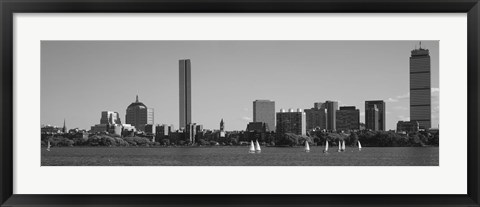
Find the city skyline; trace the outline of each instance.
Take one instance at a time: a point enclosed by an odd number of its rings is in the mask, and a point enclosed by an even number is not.
[[[192,122],[204,125],[206,129],[218,129],[218,120],[223,118],[230,128],[225,130],[245,130],[248,123],[252,121],[252,109],[247,106],[257,99],[267,99],[275,102],[275,113],[281,109],[296,108],[309,109],[313,103],[323,100],[338,101],[338,107],[347,106],[356,106],[361,111],[360,122],[365,123],[365,111],[360,103],[369,100],[383,100],[388,103],[386,109],[387,130],[394,129],[397,121],[408,121],[409,61],[410,51],[414,49],[416,41],[150,41],[155,47],[143,41],[101,41],[97,42],[93,41],[42,41],[42,72],[41,123],[54,125],[66,119],[72,129],[76,127],[87,129],[96,122],[89,120],[98,119],[98,115],[87,117],[91,114],[97,114],[101,111],[125,111],[129,98],[138,93],[147,105],[156,108],[155,125],[180,123],[171,115],[178,117],[178,111],[172,105],[178,105],[178,94],[172,80],[179,67],[157,67],[164,64],[178,63],[179,58],[166,57],[150,58],[152,51],[159,50],[163,55],[169,51],[180,54],[189,46],[188,55],[181,55],[192,60],[193,91]],[[105,71],[113,77],[107,77],[108,81],[116,79],[120,83],[106,84],[93,78],[92,86],[85,88],[86,92],[92,92],[92,96],[84,95],[81,82],[68,80],[79,77],[87,77],[83,73],[107,64],[103,58],[113,61]],[[423,41],[423,47],[431,50],[432,59],[432,92],[438,93],[438,41]],[[345,68],[345,63],[329,64],[326,58],[321,56],[316,59],[308,59],[316,51],[321,54],[331,57],[342,57],[355,60],[357,67]],[[391,68],[383,67],[389,63],[369,63],[370,56],[353,52],[363,48],[372,56],[380,56],[393,62],[402,59],[402,68],[391,62]],[[432,115],[432,127],[438,125],[438,100],[432,100],[432,108],[437,110]],[[215,49],[213,53],[206,54],[206,60],[199,57],[204,49]],[[369,74],[379,75],[385,79],[377,79],[378,83],[369,81]],[[114,84],[111,93],[94,94]],[[146,90],[138,89],[134,94],[130,94],[132,85],[143,86]],[[395,50],[400,50],[403,56],[386,57],[381,55],[399,52]],[[61,103],[75,108],[60,107],[53,110],[48,109]],[[67,84],[64,92],[57,92],[63,81]],[[65,76],[63,69],[72,72],[72,77]],[[351,77],[359,77],[365,84],[360,84]],[[395,51],[386,52],[380,48],[394,48]],[[369,88],[378,89],[377,95],[372,94]],[[255,55],[263,54],[264,62],[258,59]],[[299,55],[295,56],[287,48],[294,49]],[[67,99],[72,95],[78,95],[80,99]],[[337,78],[338,71],[343,72],[342,79]],[[277,58],[287,52],[289,57]],[[401,80],[396,86],[394,76]],[[255,60],[245,64],[247,58]],[[313,65],[315,69],[303,70]],[[116,66],[125,69],[116,71]],[[318,82],[309,76],[318,77]],[[142,69],[142,65],[148,65],[147,69]],[[359,68],[360,73],[351,68]],[[139,55],[149,54],[147,58]],[[135,66],[136,71],[128,67]],[[306,90],[313,87],[318,90]],[[80,101],[77,105],[71,101]],[[58,59],[58,55],[66,57]],[[95,96],[99,100],[90,99]],[[127,59],[123,62],[122,55]],[[310,62],[302,61],[307,58]],[[106,72],[98,71],[101,75]],[[114,55],[115,51],[121,54]],[[74,114],[79,111],[84,113]],[[133,50],[128,53],[129,48]]]

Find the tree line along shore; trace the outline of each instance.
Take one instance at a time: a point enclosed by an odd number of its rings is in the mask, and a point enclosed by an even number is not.
[[[360,140],[363,147],[414,147],[439,146],[439,133],[418,132],[409,134],[400,134],[389,131],[375,131],[364,130],[349,133],[316,131],[309,133],[309,136],[305,136],[288,133],[284,134],[266,133],[234,132],[227,133],[226,137],[220,137],[218,133],[212,133],[197,139],[193,143],[179,137],[165,136],[146,137],[139,135],[124,137],[119,135],[107,134],[92,134],[80,137],[70,134],[41,135],[41,147],[47,147],[49,142],[52,147],[94,147],[98,146],[103,147],[170,147],[197,146],[239,146],[248,145],[251,140],[258,141],[262,146],[275,147],[288,147],[303,146],[306,140],[312,146],[324,146],[327,140],[330,146],[337,146],[340,141],[344,141],[347,146],[355,147]]]

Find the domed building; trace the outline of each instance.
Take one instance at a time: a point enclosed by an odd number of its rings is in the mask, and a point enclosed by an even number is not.
[[[149,108],[144,104],[138,100],[138,94],[136,97],[136,101],[132,103],[127,107],[126,112],[126,124],[129,124],[133,126],[139,131],[145,131],[145,125],[149,124],[153,125],[154,123],[154,110],[153,108]]]

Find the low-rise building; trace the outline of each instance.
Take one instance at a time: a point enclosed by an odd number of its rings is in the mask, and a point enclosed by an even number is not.
[[[397,124],[397,133],[414,133],[419,131],[419,123],[416,121],[398,121]]]
[[[152,124],[146,124],[145,127],[145,133],[148,135],[154,135],[156,130],[155,126]]]
[[[266,123],[262,122],[249,122],[247,126],[247,127],[246,131],[250,132],[263,133],[271,131],[271,130],[268,129],[268,125]]]
[[[41,134],[55,134],[62,133],[63,129],[63,127],[54,126],[50,125],[45,125],[41,127]]]
[[[107,132],[108,130],[108,124],[95,124],[97,125],[91,126],[90,134],[91,133],[98,133]]]

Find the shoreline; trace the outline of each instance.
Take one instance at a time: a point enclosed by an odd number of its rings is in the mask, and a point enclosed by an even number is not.
[[[236,146],[69,146],[61,146],[51,147],[51,149],[58,148],[247,148],[250,146],[242,146],[238,145]],[[432,148],[436,147],[438,148],[440,146],[385,146],[387,147],[374,146],[368,147],[370,146],[362,146],[362,149],[369,148]],[[304,146],[262,146],[260,147],[271,148],[304,148]],[[310,146],[310,148],[324,148],[324,146]],[[337,146],[330,146],[331,150],[335,150]],[[48,147],[42,146],[41,145],[41,149],[47,148]],[[353,148],[357,149],[357,147],[348,147],[348,146],[345,148]]]

